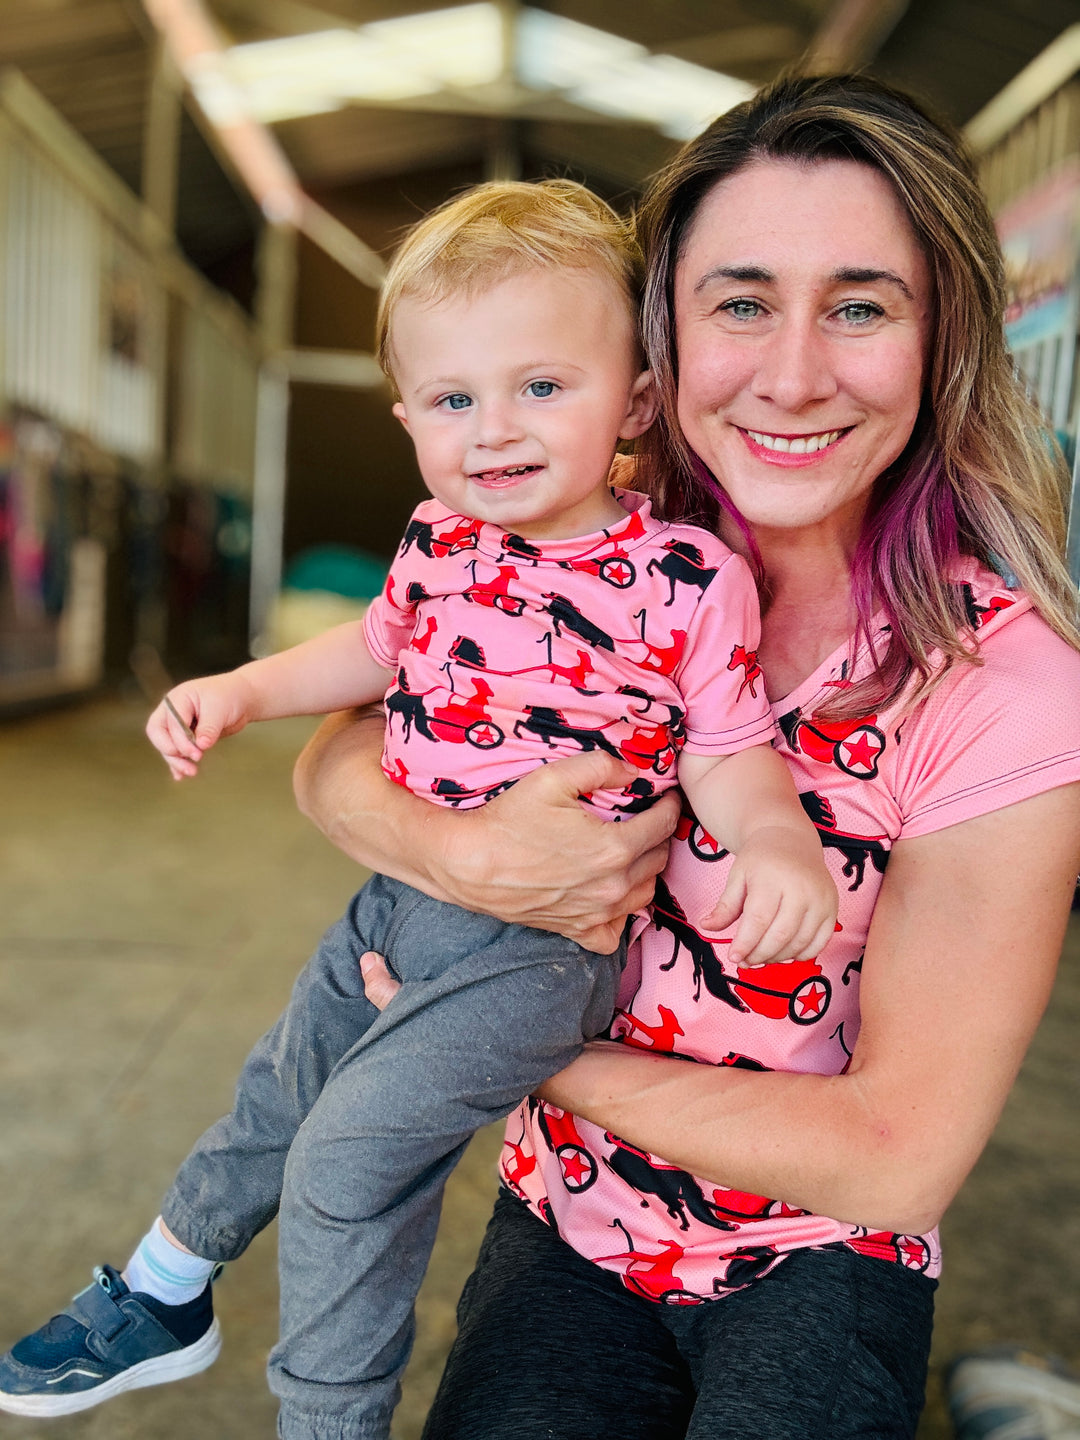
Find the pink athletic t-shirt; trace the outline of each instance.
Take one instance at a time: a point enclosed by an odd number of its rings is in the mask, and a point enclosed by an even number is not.
[[[756,589],[746,563],[706,530],[656,520],[644,495],[616,491],[627,518],[596,534],[534,544],[488,523],[454,514],[432,499],[416,508],[382,594],[367,611],[364,636],[374,658],[397,674],[386,696],[387,724],[383,766],[389,777],[429,800],[464,808],[480,805],[540,764],[596,748],[629,761],[639,774],[624,790],[588,797],[599,813],[614,820],[645,807],[675,782],[678,751],[719,756],[771,740],[776,732],[755,659],[760,627]]]
[[[1008,591],[1000,578],[969,562],[960,576],[984,665],[963,665],[924,703],[905,716],[900,706],[841,724],[814,719],[831,689],[846,679],[846,652],[838,652],[773,709],[780,735],[775,744],[789,764],[805,808],[818,830],[840,896],[839,930],[818,958],[737,969],[724,958],[730,934],[704,935],[700,927],[724,886],[728,860],[690,815],[685,816],[657,891],[650,922],[632,949],[612,1035],[628,1043],[720,1065],[822,1074],[843,1072],[858,1035],[860,974],[867,931],[891,847],[900,838],[923,835],[1080,779],[1080,655],[1053,634],[1021,593]],[[668,1304],[721,1296],[746,1286],[800,1248],[842,1245],[936,1276],[941,1265],[937,1235],[873,1233],[789,1206],[781,1200],[731,1190],[691,1175],[549,1104],[528,1101],[509,1119],[502,1162],[503,1180],[583,1255],[619,1275],[633,1292]],[[972,856],[973,863],[1008,863],[1006,857]],[[911,1024],[919,1024],[918,996],[912,995]]]

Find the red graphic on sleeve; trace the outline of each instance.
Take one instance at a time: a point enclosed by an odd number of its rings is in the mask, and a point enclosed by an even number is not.
[[[751,696],[756,697],[755,683],[763,675],[758,663],[756,651],[748,651],[740,643],[733,647],[727,668],[730,672],[740,668],[744,669],[744,677],[740,684],[737,699],[741,699],[744,691],[748,689]]]

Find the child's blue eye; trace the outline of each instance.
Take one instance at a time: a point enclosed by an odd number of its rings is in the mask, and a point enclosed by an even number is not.
[[[549,398],[555,391],[557,387],[554,382],[543,380],[539,380],[530,383],[527,389],[528,393],[536,398]]]
[[[473,403],[471,397],[463,393],[455,393],[443,397],[438,403],[452,410],[462,410],[469,407]]]

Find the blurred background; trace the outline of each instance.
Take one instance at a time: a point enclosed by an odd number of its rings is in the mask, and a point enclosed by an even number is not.
[[[145,711],[174,678],[232,666],[357,613],[376,590],[422,485],[369,348],[383,263],[406,226],[457,189],[484,178],[571,175],[625,208],[681,142],[787,65],[863,68],[913,90],[963,130],[978,160],[1010,264],[1009,343],[1074,465],[1080,292],[1080,15],[1076,0],[606,0],[526,5],[504,0],[435,8],[383,0],[0,0],[0,997],[0,1343],[7,1345],[82,1287],[92,1262],[123,1263],[188,1142],[226,1105],[239,1060],[276,1012],[303,957],[362,877],[292,812],[288,769],[310,727],[293,722],[246,734],[214,754],[198,787],[172,787],[140,733]],[[1009,1338],[1080,1361],[1080,1169],[1075,1120],[1080,983],[1071,964],[996,1140],[952,1213],[931,1398],[922,1435],[948,1436],[939,1371],[956,1350]],[[55,1436],[271,1435],[274,1424],[260,1369],[275,1328],[272,1236],[220,1288],[230,1352],[207,1376],[52,1425]],[[499,1137],[481,1137],[450,1198],[399,1436],[414,1436],[452,1325],[453,1300],[485,1219]],[[37,1434],[33,1423],[4,1420],[2,1434]],[[1069,541],[1080,574],[1080,525]]]

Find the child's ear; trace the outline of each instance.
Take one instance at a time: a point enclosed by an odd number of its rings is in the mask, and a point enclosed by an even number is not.
[[[637,438],[649,428],[655,418],[658,407],[658,399],[651,369],[644,370],[636,378],[631,388],[626,416],[619,432],[620,438],[626,440]]]
[[[392,406],[392,413],[404,427],[407,433],[411,433],[409,430],[409,424],[405,407],[403,403],[399,401]]]

